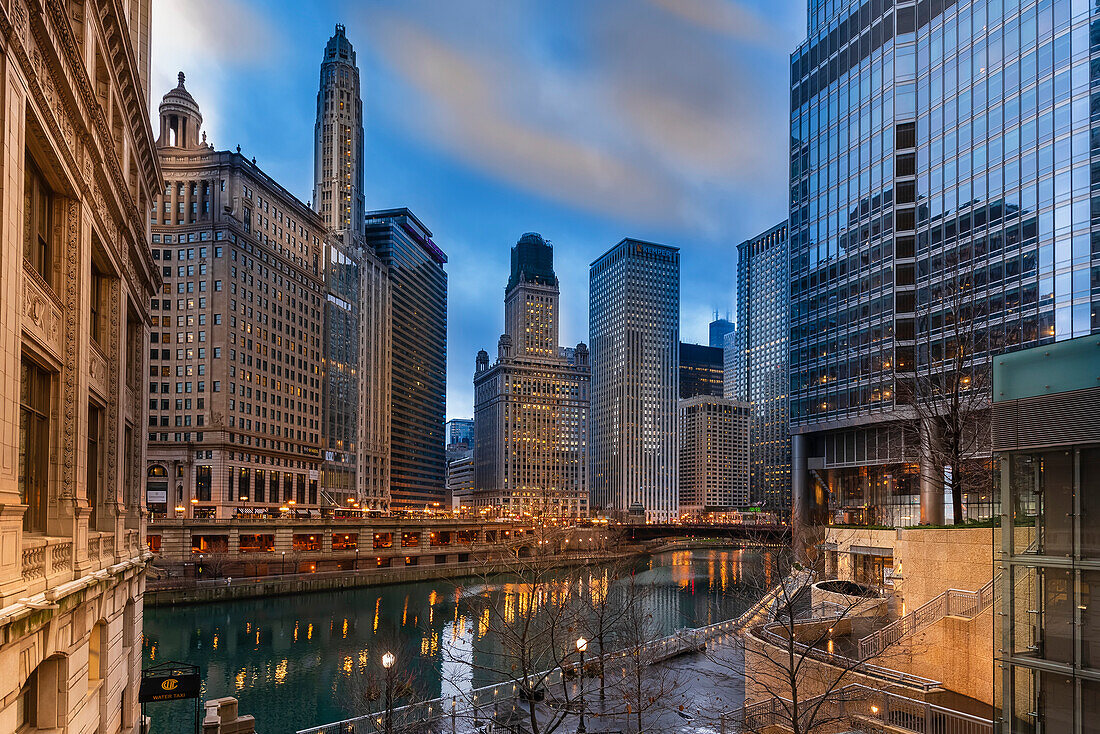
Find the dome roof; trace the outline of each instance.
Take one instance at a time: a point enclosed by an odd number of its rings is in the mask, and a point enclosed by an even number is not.
[[[185,87],[185,75],[181,70],[178,74],[178,83],[177,87],[170,90],[163,96],[162,101],[159,106],[159,110],[163,113],[168,108],[181,108],[195,117],[201,122],[202,116],[197,103]]]

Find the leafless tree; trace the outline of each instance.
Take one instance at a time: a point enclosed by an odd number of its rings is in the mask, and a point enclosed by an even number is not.
[[[903,648],[900,642],[861,651],[859,640],[884,624],[887,611],[886,599],[857,595],[829,595],[829,600],[815,605],[811,587],[821,577],[810,570],[816,563],[819,550],[811,549],[811,566],[804,566],[790,559],[791,574],[771,588],[762,605],[749,610],[744,629],[725,644],[709,646],[706,655],[721,671],[744,676],[746,702],[769,704],[770,718],[758,719],[748,715],[749,707],[743,709],[742,729],[751,731],[775,724],[795,734],[814,734],[843,720],[843,701],[852,701],[850,685],[868,664],[889,666],[903,652],[911,652],[912,645]],[[848,590],[857,592],[854,584]]]
[[[605,707],[603,713],[622,717],[629,730],[640,733],[658,716],[676,705],[677,695],[682,690],[682,684],[674,669],[662,664],[660,641],[666,634],[653,614],[658,601],[656,587],[641,580],[637,574],[625,574],[619,584],[621,591],[618,601],[621,612],[613,629],[613,637],[617,650],[615,660],[621,673],[616,672],[613,686],[614,694],[612,705]]]
[[[590,572],[581,569],[579,575],[579,592],[575,597],[577,604],[577,616],[587,638],[594,642],[593,651],[596,658],[594,662],[599,680],[599,700],[606,700],[606,682],[605,657],[611,648],[613,633],[628,610],[621,594],[622,579],[631,575],[631,559],[614,559]],[[616,547],[622,540],[619,533],[609,531],[599,536],[596,550],[606,552]]]
[[[917,353],[909,365],[898,364],[898,402],[911,408],[912,419],[906,423],[905,443],[920,447],[922,480],[951,492],[954,524],[965,523],[963,497],[989,491],[992,477],[988,463],[991,419],[991,366],[983,300],[975,299],[971,272],[957,272],[946,277],[918,298],[916,331],[918,338]]]
[[[488,566],[477,577],[479,583],[463,585],[465,589],[476,588],[478,593],[466,598],[483,644],[473,652],[472,665],[484,678],[514,684],[515,691],[513,715],[520,716],[531,734],[552,734],[575,716],[570,703],[570,689],[564,680],[558,682],[559,671],[573,667],[577,656],[575,644],[578,634],[575,578],[553,554],[538,550],[564,545],[564,529],[542,528],[533,536],[513,540],[498,562]],[[460,658],[450,662],[465,665],[470,660]]]

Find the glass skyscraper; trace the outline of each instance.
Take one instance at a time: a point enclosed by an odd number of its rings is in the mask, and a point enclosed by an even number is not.
[[[733,394],[728,397],[749,403],[751,411],[749,422],[749,501],[786,516],[791,506],[790,439],[788,401],[788,363],[789,293],[787,276],[788,258],[788,229],[785,221],[738,245],[737,294],[739,327],[734,336]]]
[[[679,249],[626,238],[590,265],[590,347],[592,354],[591,398],[589,424],[590,507],[597,513],[620,513],[641,508],[648,520],[663,521],[678,517],[678,441]]]
[[[390,506],[394,509],[423,509],[445,501],[445,463],[443,437],[445,409],[447,324],[447,274],[443,267],[448,258],[431,240],[431,233],[409,209],[398,209],[368,212],[366,222],[366,244],[388,269],[390,308],[392,313],[390,375],[391,402],[389,475],[390,487]]]
[[[1100,330],[1096,265],[1100,263],[1100,229],[1092,235],[1092,218],[1100,209],[1090,201],[1091,184],[1100,185],[1100,136],[1090,132],[1090,84],[1100,80],[1100,56],[1092,63],[1089,4],[1082,0],[922,0],[918,2],[810,0],[808,39],[791,55],[790,186],[790,377],[796,514],[812,511],[812,498],[827,489],[834,515],[850,521],[904,525],[944,515],[930,491],[921,507],[921,452],[899,427],[899,395],[914,372],[936,372],[955,351],[949,330],[956,318],[974,324],[976,352],[994,354]],[[989,513],[982,497],[966,497],[968,517]],[[948,307],[951,292],[962,293],[961,303]],[[922,481],[935,480],[935,467]]]

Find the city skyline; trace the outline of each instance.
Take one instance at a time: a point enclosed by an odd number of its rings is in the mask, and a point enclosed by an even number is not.
[[[539,231],[555,245],[563,298],[562,343],[577,343],[588,335],[586,267],[623,236],[670,243],[683,251],[682,327],[684,340],[705,344],[713,311],[735,312],[733,255],[737,242],[785,216],[786,188],[783,140],[760,147],[763,131],[785,125],[786,101],[764,92],[787,85],[787,55],[804,33],[805,5],[793,1],[778,9],[755,2],[729,6],[729,16],[707,3],[692,4],[719,16],[690,19],[678,8],[654,0],[637,9],[607,2],[601,11],[567,3],[552,20],[533,5],[517,4],[498,18],[473,2],[425,13],[426,5],[414,3],[381,10],[376,5],[325,4],[303,18],[283,4],[227,3],[214,10],[195,2],[181,10],[166,4],[154,7],[153,90],[169,89],[182,69],[194,96],[202,101],[210,141],[218,150],[237,147],[305,202],[313,197],[313,132],[318,64],[336,23],[344,24],[360,65],[365,128],[365,209],[407,206],[429,223],[450,260],[447,417],[472,416],[472,356],[501,333],[500,290],[482,285],[507,281],[508,249],[524,231]],[[434,86],[422,66],[443,54],[474,71],[471,91],[493,95],[484,106],[495,109],[492,119],[477,119]],[[610,32],[620,21],[645,38],[660,32],[664,37],[654,60],[636,69],[622,67],[631,42]],[[408,118],[417,114],[458,122],[448,136]],[[681,117],[670,121],[629,111],[643,100]],[[232,44],[221,42],[220,24],[252,28],[247,37]],[[488,125],[507,143],[487,153],[483,137]],[[624,173],[641,177],[629,191],[616,180]],[[578,171],[596,172],[596,183],[576,180]],[[405,52],[386,39],[387,34],[409,41]],[[750,98],[759,109],[735,114]],[[562,161],[545,155],[546,148],[562,151]],[[736,30],[739,19],[760,33]]]

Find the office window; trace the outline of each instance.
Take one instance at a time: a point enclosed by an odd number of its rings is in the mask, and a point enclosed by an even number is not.
[[[51,232],[54,195],[41,172],[29,155],[25,159],[24,194],[24,258],[47,283],[53,286],[53,252]]]
[[[50,455],[50,403],[51,375],[33,363],[24,360],[21,365],[19,468],[18,483],[21,503],[28,505],[23,517],[23,529],[27,532],[45,533],[48,501],[48,474]]]

